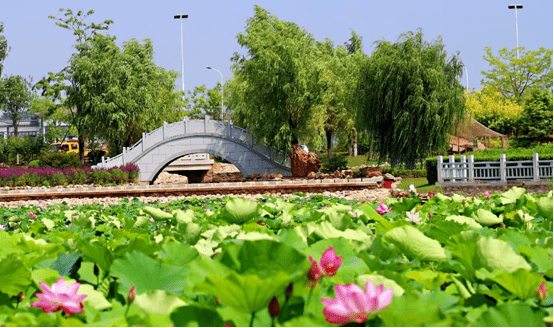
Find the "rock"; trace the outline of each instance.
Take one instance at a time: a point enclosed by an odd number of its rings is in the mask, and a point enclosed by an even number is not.
[[[158,176],[154,182],[155,185],[164,184],[188,184],[188,177],[177,174],[174,174],[166,172],[161,172]]]
[[[384,176],[384,180],[391,181],[395,181],[395,177],[391,174],[390,173],[386,173]]]
[[[313,172],[309,172],[307,176],[308,179],[315,179],[317,178],[317,174],[319,174],[319,172],[317,173]]]
[[[246,179],[247,181],[251,181],[260,180],[262,179],[262,176],[258,173],[254,173],[249,175],[248,175]]]
[[[291,170],[293,177],[307,177],[310,172],[318,172],[321,166],[321,163],[316,154],[312,152],[308,153],[301,149],[300,145],[296,144],[291,146],[291,151],[289,155],[291,162]]]
[[[336,179],[342,178],[341,177],[341,173],[337,170],[333,173],[332,177]]]
[[[381,168],[375,167],[364,167],[360,169],[360,171],[363,177],[373,177],[382,176],[382,172]]]
[[[281,180],[283,179],[283,175],[279,172],[272,172],[274,173],[269,173],[264,175],[262,178],[264,180]]]
[[[353,175],[353,173],[351,169],[346,169],[348,170],[344,170],[340,173],[345,177],[352,177]]]

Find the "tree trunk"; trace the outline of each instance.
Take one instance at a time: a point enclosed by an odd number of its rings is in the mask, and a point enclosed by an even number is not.
[[[352,129],[352,144],[353,154],[350,156],[357,157],[358,153],[357,142],[357,136],[356,129]]]
[[[79,158],[82,165],[86,164],[85,163],[84,158],[84,146],[85,144],[84,139],[83,137],[79,135],[78,139],[79,151]]]
[[[334,131],[327,130],[329,131],[325,131],[327,140],[327,151],[329,161],[331,159],[332,149],[332,132]]]
[[[15,137],[18,137],[18,124],[17,120],[13,120],[12,122],[13,126],[14,134]]]

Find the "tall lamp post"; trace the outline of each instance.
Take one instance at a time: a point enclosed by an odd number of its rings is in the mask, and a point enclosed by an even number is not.
[[[223,113],[224,109],[223,104],[223,80],[222,73],[218,70],[209,66],[206,66],[207,69],[211,69],[216,71],[220,74],[221,82],[221,106],[222,112],[221,116],[222,122],[224,117]]]
[[[183,96],[183,100],[184,100],[186,96],[185,92],[184,75],[184,66],[183,47],[183,34],[182,21],[183,17],[184,19],[188,18],[188,15],[176,15],[175,14],[174,19],[178,19],[180,20],[181,30],[181,61],[182,81],[182,90],[184,94]]]
[[[510,9],[515,9],[515,21],[516,39],[516,47],[517,57],[519,60],[519,51],[518,38],[518,34],[517,15],[517,9],[521,9],[524,7],[520,4],[512,4],[507,7]]]

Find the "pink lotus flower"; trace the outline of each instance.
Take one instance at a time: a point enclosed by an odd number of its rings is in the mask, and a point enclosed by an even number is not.
[[[155,219],[151,217],[149,220],[150,220],[150,222],[154,223],[155,221]]]
[[[541,301],[545,301],[547,299],[548,291],[547,291],[545,282],[543,281],[539,287],[537,288],[536,293],[537,298]]]
[[[322,312],[326,317],[327,322],[334,324],[346,324],[353,321],[357,323],[361,323],[365,322],[370,314],[381,310],[385,308],[391,303],[393,295],[393,289],[385,289],[383,285],[375,287],[369,279],[366,283],[366,289],[365,293],[357,284],[339,285],[335,285],[335,291],[336,299],[322,298],[321,301],[326,305]]]
[[[483,194],[483,195],[486,199],[490,199],[491,197],[490,193],[488,192],[490,191],[485,191]]]
[[[376,211],[378,213],[382,215],[388,212],[392,211],[392,207],[390,208],[386,205],[382,203],[380,203],[377,208]]]
[[[0,225],[0,230],[6,230],[6,226],[5,226],[1,224]]]
[[[428,198],[431,199],[435,197],[435,193],[431,192],[428,193]]]
[[[34,219],[37,218],[37,215],[32,212],[30,212],[29,211],[28,216]]]
[[[357,213],[350,210],[348,212],[352,217],[356,217],[357,214],[355,214]]]
[[[80,283],[74,283],[69,286],[68,287],[63,277],[60,277],[60,279],[50,287],[43,282],[38,282],[44,293],[36,293],[35,296],[42,300],[31,303],[31,307],[38,307],[42,308],[44,312],[54,312],[60,309],[70,315],[74,315],[76,313],[83,312],[81,301],[88,296],[85,294],[78,295],[77,292],[80,286]]]
[[[334,247],[329,247],[322,255],[320,262],[321,267],[324,275],[331,277],[335,275],[342,263],[342,256],[337,256],[335,252]]]

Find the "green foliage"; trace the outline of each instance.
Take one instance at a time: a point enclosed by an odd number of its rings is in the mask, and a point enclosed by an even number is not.
[[[363,64],[357,90],[358,98],[357,126],[359,130],[366,130],[375,139],[375,150],[379,153],[381,158],[389,158],[393,168],[404,162],[408,168],[413,168],[416,162],[425,158],[431,149],[438,149],[445,145],[454,122],[461,119],[465,110],[462,87],[458,80],[462,73],[462,65],[457,55],[448,58],[441,37],[431,42],[423,41],[423,32],[419,29],[416,33],[410,32],[400,35],[396,44],[384,40],[379,42],[371,56]]]
[[[10,49],[8,46],[7,40],[3,34],[4,28],[3,22],[0,22],[0,77],[2,76],[3,70],[3,64],[8,54]]]
[[[538,90],[536,89],[529,92],[529,95],[524,100],[523,104],[524,110],[521,117],[520,124],[520,133],[519,138],[528,140],[544,142],[548,141],[552,142],[553,115],[553,98],[551,90],[547,89],[543,90]]]
[[[326,172],[331,173],[335,172],[337,170],[342,170],[347,168],[348,160],[346,156],[337,155],[333,155],[330,159],[327,160],[327,158],[322,158],[321,163],[322,161],[322,170]]]
[[[259,6],[255,6],[255,15],[247,20],[245,32],[237,34],[237,41],[247,52],[247,56],[234,55],[232,68],[235,80],[231,86],[231,92],[235,94],[231,101],[237,123],[242,126],[248,126],[256,138],[279,150],[289,151],[291,145],[305,139],[315,139],[319,137],[323,117],[317,113],[315,104],[320,103],[322,95],[317,85],[321,74],[318,65],[314,65],[317,58],[316,43],[312,35],[294,23],[281,21]]]
[[[80,167],[81,165],[78,154],[74,153],[64,152],[42,152],[38,159],[42,166],[42,167],[53,168],[59,168]]]
[[[19,154],[20,163],[23,163],[27,161],[31,161],[41,154],[42,151],[48,149],[48,144],[43,141],[42,135],[39,135],[36,139],[29,136],[26,136],[22,138],[16,137],[11,137],[7,139],[0,138],[0,161],[11,165],[16,163],[16,155]]]
[[[552,50],[541,47],[540,49],[535,51],[531,50],[526,51],[524,47],[519,47],[520,59],[517,58],[517,49],[508,50],[507,48],[499,49],[499,56],[493,56],[491,47],[485,47],[486,54],[483,58],[488,62],[491,67],[491,71],[480,71],[486,78],[481,80],[481,84],[486,87],[490,86],[500,92],[502,96],[521,102],[525,94],[531,89],[537,88],[543,90],[550,90],[553,86],[552,63]]]
[[[24,78],[18,75],[12,75],[3,80],[0,74],[0,109],[4,110],[4,114],[12,121],[14,135],[17,137],[18,135],[19,122],[23,114],[29,110],[31,104],[33,85]]]
[[[64,18],[57,18],[51,15],[47,18],[57,20],[56,25],[64,29],[70,30],[77,38],[75,46],[77,53],[72,55],[69,61],[70,65],[64,68],[57,73],[49,72],[47,77],[42,78],[36,85],[37,89],[42,90],[42,96],[47,97],[51,101],[57,100],[61,103],[48,107],[66,108],[66,115],[70,124],[76,131],[80,143],[79,152],[79,158],[84,163],[84,141],[83,137],[88,134],[90,138],[95,137],[97,132],[96,128],[99,121],[94,122],[91,124],[87,120],[86,106],[90,106],[90,100],[81,89],[80,81],[75,77],[72,67],[75,61],[84,56],[88,48],[87,42],[94,36],[99,36],[101,31],[107,30],[113,22],[112,20],[106,20],[102,23],[98,24],[94,23],[87,25],[84,21],[95,12],[92,9],[85,13],[80,10],[76,13],[69,9],[60,8],[59,11],[64,13]]]

